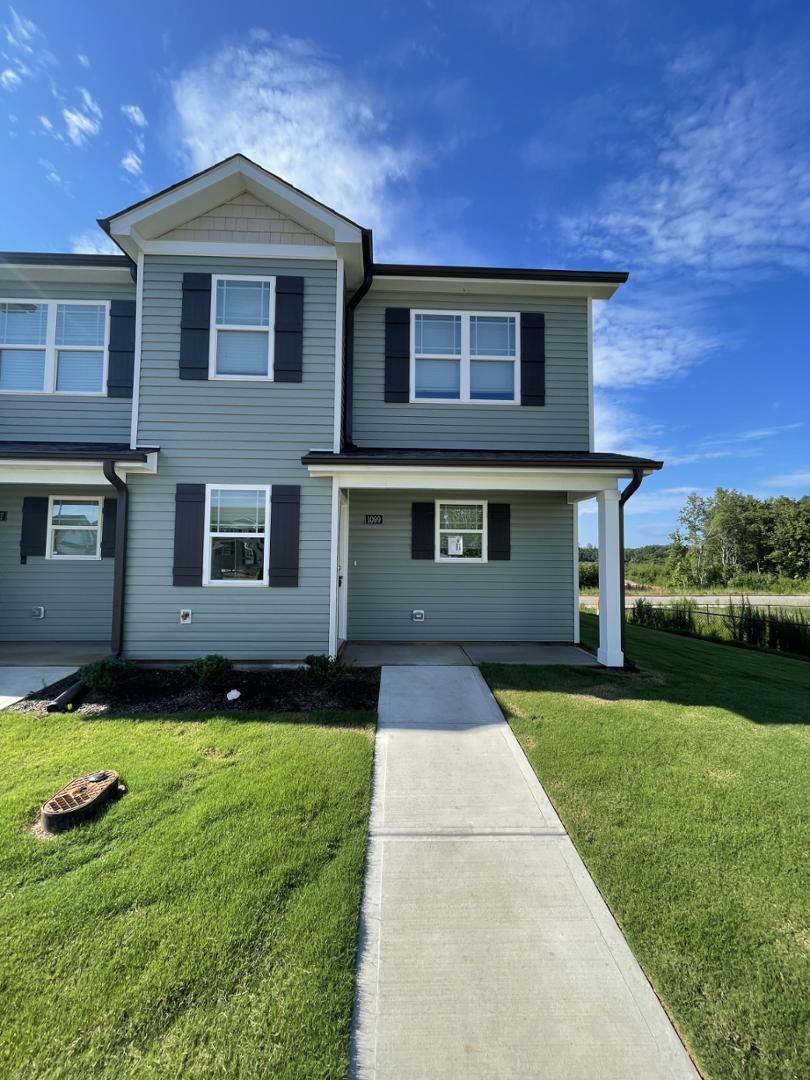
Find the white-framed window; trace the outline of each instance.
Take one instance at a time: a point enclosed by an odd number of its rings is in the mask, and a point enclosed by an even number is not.
[[[435,562],[470,563],[487,563],[487,502],[478,500],[437,500],[435,506]]]
[[[258,485],[220,485],[206,485],[205,514],[205,546],[203,556],[203,584],[212,586],[229,585],[248,586],[267,585],[269,580],[270,486]]]
[[[504,312],[468,312],[411,310],[410,402],[465,403],[479,402],[515,404],[520,402],[520,313]]]
[[[0,392],[96,395],[106,395],[110,306],[108,301],[1,299],[0,304]]]
[[[46,551],[46,558],[64,560],[97,560],[101,558],[101,543],[104,497],[69,495],[49,496],[48,515],[48,531]]]
[[[275,311],[275,277],[221,276],[213,275],[212,279],[209,362],[209,378],[214,379],[269,380],[273,379],[273,354]]]

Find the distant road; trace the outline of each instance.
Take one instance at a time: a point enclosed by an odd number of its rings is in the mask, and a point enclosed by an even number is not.
[[[641,598],[654,605],[666,605],[678,600],[690,600],[699,605],[720,606],[727,606],[730,601],[739,602],[743,596],[754,607],[805,607],[810,609],[810,594],[780,595],[750,593],[718,594],[692,594],[670,595],[627,592],[625,602],[628,608],[637,600]],[[598,597],[593,595],[581,595],[580,601],[583,606],[597,606]]]

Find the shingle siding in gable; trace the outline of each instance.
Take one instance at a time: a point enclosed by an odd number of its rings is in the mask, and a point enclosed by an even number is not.
[[[327,246],[324,240],[287,216],[267,205],[246,191],[233,199],[162,235],[161,239],[199,242],[266,243],[291,244],[313,246]]]
[[[143,658],[189,658],[213,651],[243,659],[294,659],[328,650],[331,490],[329,480],[311,480],[299,459],[311,447],[331,448],[333,436],[336,274],[334,261],[235,259],[146,256],[144,278],[143,356],[141,373],[139,441],[161,445],[159,474],[130,478],[131,506],[127,576],[128,596],[124,646],[128,655]],[[180,317],[183,273],[200,271],[216,274],[284,274],[304,277],[303,382],[271,383],[179,380]],[[299,585],[294,588],[185,588],[172,586],[175,491],[176,483],[301,484],[300,557]],[[180,626],[179,609],[193,610],[192,625]]]
[[[589,416],[587,313],[586,300],[562,298],[534,299],[518,296],[468,300],[450,294],[377,291],[372,289],[356,310],[353,418],[352,440],[359,446],[458,448],[550,449],[589,450]],[[385,403],[385,308],[475,310],[536,311],[545,313],[546,338],[545,405],[541,407],[495,404]]]
[[[59,394],[0,394],[0,440],[15,441],[68,441],[130,443],[131,399]],[[22,282],[3,275],[0,279],[0,297],[36,300],[60,299],[105,300],[135,300],[135,284],[126,284]]]

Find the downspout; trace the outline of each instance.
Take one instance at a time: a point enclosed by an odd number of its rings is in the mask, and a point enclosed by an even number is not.
[[[103,465],[103,473],[105,477],[116,490],[117,494],[112,616],[111,643],[111,656],[120,657],[123,650],[123,633],[124,621],[128,510],[128,498],[129,492],[126,482],[115,472],[115,460],[104,460]]]
[[[353,446],[352,436],[353,422],[353,384],[354,362],[354,311],[370,288],[373,280],[373,261],[372,232],[368,229],[362,229],[362,251],[364,275],[362,283],[346,303],[345,316],[344,364],[342,430],[341,449]]]
[[[644,476],[643,469],[635,466],[632,470],[632,480],[622,492],[619,501],[619,545],[620,567],[620,595],[621,617],[621,648],[626,660],[626,631],[625,586],[625,549],[624,526],[624,505],[640,487]]]

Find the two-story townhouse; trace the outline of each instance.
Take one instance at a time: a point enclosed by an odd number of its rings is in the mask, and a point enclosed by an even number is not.
[[[622,501],[660,462],[593,450],[592,301],[608,299],[628,275],[617,272],[378,264],[373,261],[371,232],[237,154],[100,222],[122,256],[0,255],[0,560],[3,596],[0,641],[111,641],[114,652],[142,660],[176,660],[216,651],[241,660],[298,660],[309,653],[337,653],[344,641],[578,641],[577,502],[597,497],[600,547],[600,661],[622,664]]]

